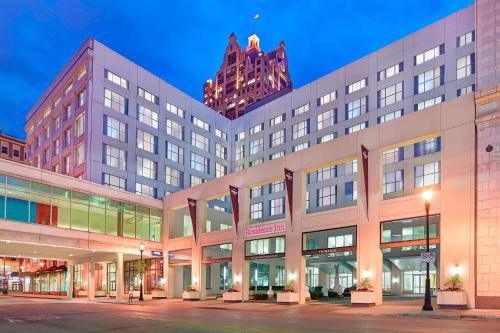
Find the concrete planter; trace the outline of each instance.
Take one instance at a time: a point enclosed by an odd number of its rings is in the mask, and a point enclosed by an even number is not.
[[[295,292],[278,292],[277,295],[277,302],[281,304],[298,304],[299,302],[299,294]]]
[[[450,291],[445,290],[441,291],[438,291],[437,296],[437,303],[439,307],[444,308],[467,309],[467,295],[465,291]]]
[[[242,292],[240,291],[236,291],[238,292],[224,292],[223,295],[223,301],[226,302],[242,302]]]
[[[106,297],[106,291],[104,290],[96,290],[95,293],[95,297]]]
[[[140,291],[138,290],[131,290],[133,291],[129,291],[129,297],[130,295],[131,294],[133,298],[139,298],[140,294]]]
[[[152,298],[167,298],[167,294],[165,290],[152,290]]]
[[[77,296],[80,297],[84,297],[88,296],[88,291],[86,290],[80,290],[77,292]]]
[[[369,291],[354,291],[352,292],[351,293],[351,305],[354,306],[366,306],[366,307],[375,305],[375,292]]]
[[[116,297],[116,291],[110,291],[109,294],[110,297]]]
[[[200,300],[200,292],[198,291],[184,291],[182,294],[182,299],[188,301],[195,301]]]

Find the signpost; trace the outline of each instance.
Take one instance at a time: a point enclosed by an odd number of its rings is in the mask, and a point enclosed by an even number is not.
[[[432,252],[423,252],[425,253],[421,253],[421,261],[423,262],[430,263],[434,263],[436,259],[436,253]]]

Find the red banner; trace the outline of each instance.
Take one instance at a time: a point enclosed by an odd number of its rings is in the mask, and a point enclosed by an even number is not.
[[[368,151],[366,147],[362,145],[361,144],[362,160],[363,167],[364,183],[365,193],[366,209],[367,217],[368,215],[368,211],[369,203],[368,196],[369,198],[368,185],[368,180],[369,182],[368,175]]]
[[[197,201],[194,199],[188,198],[188,206],[190,215],[192,222],[193,235],[195,240],[195,244],[197,241],[197,219],[196,221],[197,216],[196,211],[197,205]]]
[[[234,220],[235,227],[236,233],[238,232],[239,214],[239,209],[238,192],[238,188],[234,186],[229,185],[229,189],[232,207]]]
[[[285,168],[284,170],[285,174],[285,181],[288,199],[289,208],[290,214],[290,219],[292,225],[293,207],[293,180],[294,172],[290,170]]]

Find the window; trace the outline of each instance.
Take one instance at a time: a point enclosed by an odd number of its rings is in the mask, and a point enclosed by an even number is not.
[[[109,116],[105,115],[104,116],[104,134],[110,137],[118,140],[122,142],[127,142],[127,124],[120,121]]]
[[[263,204],[262,202],[258,202],[258,203],[251,204],[250,209],[250,218],[251,220],[255,220],[262,219],[263,215]]]
[[[53,150],[54,156],[56,156],[60,154],[60,141],[59,139],[55,139],[53,143]]]
[[[417,104],[415,104],[415,111],[417,111],[436,105],[441,103],[445,100],[444,95],[442,95],[440,96],[426,100],[427,101],[420,102]]]
[[[227,134],[224,132],[216,128],[215,131],[215,135],[220,138],[226,141],[227,141]]]
[[[461,47],[473,42],[475,39],[475,31],[471,31],[471,32],[466,33],[457,37],[457,47]]]
[[[333,110],[331,110],[318,114],[317,119],[317,124],[318,130],[329,127],[337,123],[337,110],[336,108]]]
[[[64,141],[65,147],[67,147],[71,145],[71,137],[72,139],[71,132],[71,128],[67,128],[64,132]],[[39,144],[40,142],[42,140],[39,140]]]
[[[263,192],[263,186],[256,186],[251,188],[250,189],[250,198],[256,198],[262,196]]]
[[[356,117],[357,117],[363,113],[368,111],[367,102],[367,96],[358,99],[350,102],[345,105],[345,120],[352,119]]]
[[[387,78],[389,78],[403,71],[403,62],[396,64],[386,68],[384,70],[380,71],[377,73],[377,77],[378,81],[381,81]]]
[[[140,87],[138,87],[138,95],[145,99],[146,100],[154,104],[159,104],[159,98],[155,95]]]
[[[72,108],[71,104],[67,106],[66,105],[64,113],[65,115],[65,119],[66,121],[70,119],[71,118]]]
[[[190,181],[190,185],[191,187],[204,183],[206,180],[196,176],[192,175],[191,174]]]
[[[245,133],[246,132],[242,131],[241,132],[235,135],[235,142],[237,142],[245,138]]]
[[[293,125],[292,126],[292,139],[296,139],[304,136],[308,134],[309,134],[309,119],[306,120]]]
[[[225,176],[227,173],[227,166],[221,164],[216,162],[215,165],[215,177],[218,178]]]
[[[274,153],[270,155],[269,159],[272,160],[279,158],[285,155],[285,151],[281,151]]]
[[[157,152],[157,137],[147,132],[146,132],[139,129],[137,131],[137,148],[147,151],[151,153],[156,154]]]
[[[264,161],[264,159],[262,158],[260,158],[249,162],[249,166],[252,167],[263,163]]]
[[[128,114],[128,99],[108,89],[104,89],[104,105],[109,108],[113,109],[123,114]]]
[[[198,133],[193,131],[191,131],[191,144],[195,147],[197,148],[208,152],[209,150],[209,139]]]
[[[327,142],[332,140],[336,138],[337,136],[337,132],[333,132],[335,133],[332,133],[322,136],[317,139],[317,142],[318,144]]]
[[[395,148],[387,150],[383,152],[383,164],[385,165],[390,164],[404,160],[404,147],[397,147],[399,148]]]
[[[457,60],[457,79],[460,79],[469,76],[475,72],[474,54],[470,54],[465,56],[458,59]]]
[[[319,182],[332,179],[336,177],[337,177],[337,166],[335,165],[331,166],[330,166],[323,168],[322,168],[316,171],[317,177],[317,181]]]
[[[105,78],[114,83],[120,86],[125,89],[128,89],[129,85],[129,81],[112,72],[108,70],[105,70]]]
[[[284,180],[279,180],[269,184],[269,192],[272,193],[278,193],[284,191],[285,187],[285,183]]]
[[[444,66],[440,66],[422,73],[415,77],[416,81],[415,83],[417,88],[415,92],[417,94],[425,92],[435,88],[439,86],[444,83],[444,75],[442,77],[441,74],[442,72],[444,74]]]
[[[183,110],[172,104],[168,102],[166,102],[166,110],[182,118],[184,118],[185,114],[184,110]]]
[[[167,119],[166,122],[166,132],[167,134],[176,138],[180,140],[183,140],[184,135],[183,134],[183,126],[173,120]]]
[[[254,155],[264,150],[264,145],[263,138],[260,138],[256,140],[250,142],[250,155]]]
[[[306,104],[301,106],[300,106],[296,108],[292,109],[292,117],[294,117],[309,111],[309,103]]]
[[[457,90],[457,96],[463,96],[471,93],[475,91],[475,84],[474,84],[458,89]]]
[[[270,200],[270,216],[280,215],[284,213],[284,198],[282,197],[280,198],[278,198]]]
[[[348,202],[357,200],[357,181],[350,181],[345,183],[345,197],[344,195],[345,200],[343,201]]]
[[[124,190],[126,190],[126,179],[116,176],[105,173],[103,173],[102,176],[102,181],[103,185],[106,185],[113,188]]]
[[[403,82],[400,82],[385,88],[378,91],[378,107],[381,108],[394,103],[402,100],[403,98]]]
[[[68,155],[64,157],[63,158],[64,173],[68,174],[70,173],[71,161],[71,157],[72,156]]]
[[[216,143],[215,147],[216,153],[216,157],[226,160],[227,160],[227,147],[224,146],[218,143]]]
[[[61,118],[60,116],[57,116],[54,121],[54,132],[58,132],[56,131],[60,128]]]
[[[85,88],[84,90],[79,93],[78,96],[78,103],[79,107],[83,106],[86,102],[86,94],[87,96],[86,92],[87,92]]]
[[[191,152],[191,168],[204,173],[208,174],[209,172],[209,159],[206,158],[193,152]]]
[[[108,165],[109,166],[117,168],[121,170],[126,170],[126,152],[123,150],[104,144],[104,164]]]
[[[368,80],[369,79],[365,78],[361,80],[353,83],[347,86],[346,87],[346,95],[357,91],[367,86],[368,84]]]
[[[435,47],[419,54],[415,56],[414,61],[415,61],[415,65],[418,65],[428,61],[437,57],[440,55],[444,54],[444,44]]]
[[[428,163],[427,164],[421,165],[415,167],[415,187],[419,187],[437,184],[441,183],[440,182],[440,161]]]
[[[78,145],[75,150],[75,162],[76,166],[78,166],[82,164],[84,162],[85,156],[84,157],[85,151],[85,147],[84,143],[82,143]]]
[[[152,179],[156,179],[157,177],[157,163],[153,161],[143,157],[137,156],[137,174],[146,178]]]
[[[357,172],[358,166],[358,161],[356,160],[351,160],[353,161],[347,162],[345,163],[344,168],[344,173],[345,175],[358,173]]]
[[[184,148],[181,147],[173,143],[169,142],[167,142],[166,150],[167,149],[166,155],[169,160],[176,162],[180,164],[184,164]]]
[[[403,109],[395,111],[386,114],[377,118],[377,123],[379,124],[384,123],[391,120],[401,117],[403,114]]]
[[[364,122],[356,125],[354,125],[345,129],[345,134],[351,134],[366,128],[368,127],[368,122]]]
[[[182,187],[183,181],[183,172],[178,170],[177,169],[166,166],[165,169],[165,180],[166,184],[177,187]]]
[[[137,118],[139,121],[156,129],[158,128],[158,113],[150,109],[138,104],[137,111]]]
[[[296,152],[300,151],[309,147],[309,142],[305,142],[303,143],[302,143],[293,147],[292,148],[292,152]]]
[[[317,99],[317,106],[321,106],[325,104],[329,103],[337,99],[337,92],[336,90],[329,93],[318,98]]]
[[[262,123],[251,127],[250,130],[250,135],[253,135],[258,133],[264,130],[264,123]]]
[[[277,125],[285,121],[286,117],[286,114],[282,114],[270,119],[270,127]]]
[[[235,158],[236,161],[238,161],[244,158],[245,156],[245,146],[243,145],[236,147]]]
[[[81,80],[83,78],[87,71],[86,72],[86,67],[84,67],[78,72],[77,76],[77,80]]]
[[[210,131],[210,126],[209,124],[194,116],[191,116],[191,122],[198,127],[207,131]]]
[[[155,199],[157,195],[157,191],[154,187],[139,183],[136,183],[136,194],[147,196],[152,198]]]
[[[334,185],[333,186],[329,186],[317,189],[317,206],[319,207],[323,207],[333,205],[337,204],[336,203],[336,191],[337,187],[338,186]]]
[[[440,137],[434,137],[414,144],[414,156],[416,157],[434,153],[440,151],[441,145],[441,141]]]
[[[383,193],[385,194],[402,191],[404,187],[404,175],[403,170],[398,170],[396,171],[384,173],[383,182]]]
[[[282,129],[278,131],[271,134],[270,135],[270,147],[272,148],[284,143],[285,141],[285,129]]]

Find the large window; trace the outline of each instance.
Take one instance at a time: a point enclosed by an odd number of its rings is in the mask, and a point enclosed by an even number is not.
[[[104,91],[104,105],[109,108],[113,109],[123,114],[128,114],[128,99],[110,90],[105,88]]]
[[[324,112],[317,115],[317,126],[318,130],[329,127],[337,123],[337,110],[335,107],[335,109]]]
[[[157,177],[157,163],[153,161],[143,157],[138,156],[137,159],[137,175],[152,179],[156,179]]]
[[[444,84],[444,66],[440,66],[432,69],[420,74],[415,77],[415,81],[416,89],[415,93],[418,94],[425,92],[440,86],[440,85]]]
[[[117,189],[126,190],[126,180],[127,179],[116,176],[105,173],[103,173],[102,180],[103,184]]]
[[[389,78],[403,71],[403,62],[396,64],[388,67],[383,70],[378,72],[377,75],[378,82],[379,81],[381,81],[387,78]]]
[[[150,126],[156,129],[158,128],[158,113],[148,108],[138,104],[137,109],[137,119],[141,122]]]
[[[195,147],[208,152],[209,150],[209,139],[202,135],[194,131],[192,131],[191,134],[191,144]]]
[[[440,183],[440,160],[435,162],[427,163],[428,164],[419,165],[415,167],[415,187],[420,187],[432,185]]]
[[[425,240],[426,236],[426,218],[425,217],[419,217],[390,221],[381,223],[381,243],[386,243],[419,240]],[[429,218],[429,228],[430,238],[434,238],[439,237],[440,230],[439,226],[440,222],[440,215],[431,215]]]
[[[105,164],[109,166],[117,168],[121,170],[126,170],[126,152],[123,150],[104,144],[104,164]]]
[[[475,72],[475,66],[474,61],[475,59],[474,54],[470,54],[465,56],[458,59],[457,60],[457,79],[460,79],[469,76]]]
[[[306,120],[293,125],[292,126],[292,139],[296,139],[304,136],[308,134],[309,134],[309,119]]]
[[[159,97],[150,92],[140,87],[138,87],[138,95],[145,99],[146,100],[154,104],[159,104]]]
[[[250,142],[250,155],[253,155],[258,153],[264,150],[264,142],[263,138],[259,138]]]
[[[336,185],[332,185],[334,186],[329,186],[317,189],[317,206],[319,207],[323,207],[333,205],[337,204],[336,203]]]
[[[396,171],[384,173],[383,182],[383,193],[385,194],[402,191],[404,187],[404,179],[403,174],[404,176],[403,170],[398,170]]]
[[[428,61],[437,57],[443,54],[444,54],[445,48],[444,49],[444,44],[441,44],[426,51],[416,55],[414,59],[415,66],[416,65],[418,65]]]
[[[167,119],[166,122],[166,130],[167,134],[176,138],[180,140],[183,140],[184,135],[183,134],[183,126],[173,120]]]
[[[166,104],[166,109],[167,111],[176,115],[182,118],[184,118],[184,116],[185,112],[180,108],[168,102]]]
[[[210,131],[210,125],[204,121],[194,116],[191,116],[191,122],[198,127],[207,131]]]
[[[306,104],[301,106],[300,106],[296,108],[292,109],[292,117],[294,117],[309,111],[309,103]]]
[[[357,91],[367,86],[368,84],[368,79],[366,78],[363,79],[346,86],[346,95]]]
[[[167,142],[166,148],[167,150],[166,155],[169,160],[176,162],[180,164],[184,164],[184,148],[181,147],[171,142]]]
[[[385,88],[378,91],[378,107],[381,108],[394,103],[402,100],[403,98],[403,82],[400,82]]]
[[[414,144],[414,156],[416,157],[424,155],[431,154],[437,152],[441,150],[441,138],[439,137],[435,137],[433,138],[427,139],[423,141],[418,142]]]
[[[127,142],[127,124],[109,116],[105,115],[104,116],[104,134],[110,137],[118,140],[122,142]]]
[[[285,142],[285,129],[282,129],[278,131],[271,134],[270,135],[270,147],[275,147]]]
[[[366,96],[361,98],[350,102],[345,105],[345,120],[352,119],[361,115],[362,113],[367,112],[368,108],[367,107],[367,98]]]
[[[317,106],[320,106],[328,103],[333,101],[337,99],[337,92],[336,90],[329,93],[318,98],[317,99]]]
[[[151,153],[156,154],[157,152],[157,140],[156,136],[142,130],[138,129],[137,132],[137,148],[147,151]]]
[[[166,166],[165,169],[165,182],[170,185],[173,186],[178,187],[182,187],[183,181],[183,172],[178,170],[177,169]]]
[[[209,159],[197,154],[193,152],[191,152],[191,168],[204,173],[208,174],[209,172],[209,164],[210,160]]]
[[[270,202],[270,216],[272,216],[284,214],[284,198],[282,197],[280,198],[272,199]]]
[[[125,89],[128,89],[129,85],[129,81],[116,74],[108,70],[105,70],[105,78],[106,78],[110,81],[120,86]]]

